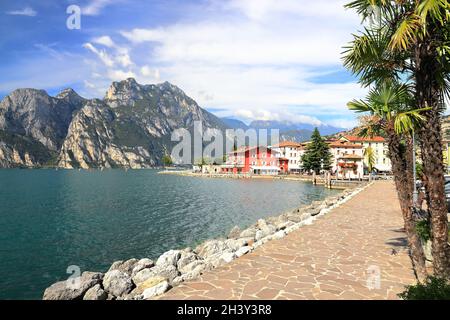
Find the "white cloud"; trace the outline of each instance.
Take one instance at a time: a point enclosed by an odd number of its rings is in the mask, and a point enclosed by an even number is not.
[[[130,41],[134,43],[139,43],[153,41],[162,41],[166,35],[166,31],[162,29],[143,29],[137,28],[130,31],[120,31],[121,35]]]
[[[113,81],[120,81],[129,78],[136,78],[136,74],[131,71],[125,71],[118,69],[109,69],[107,73],[108,78]]]
[[[103,45],[107,47],[114,47],[115,45],[114,41],[108,36],[99,36],[101,37],[97,37],[93,39],[92,38],[92,42]]]
[[[25,8],[19,10],[15,10],[6,12],[6,14],[11,15],[17,15],[33,17],[37,15],[37,13],[33,8],[29,7],[25,7]]]
[[[90,2],[81,9],[82,14],[91,16],[95,16],[100,14],[103,8],[113,3],[113,0],[91,0]]]
[[[86,43],[82,46],[95,54],[96,54],[105,65],[109,67],[113,67],[114,66],[114,62],[112,58],[109,56],[105,50],[100,50],[98,49],[90,43]]]
[[[358,123],[356,119],[348,119],[343,118],[339,119],[334,119],[327,121],[327,123],[333,126],[340,128],[349,129],[353,128],[358,125]]]
[[[353,12],[344,10],[343,6],[348,0],[317,0],[313,2],[305,0],[230,0],[226,1],[208,0],[209,6],[202,5],[184,11],[183,19],[167,25],[156,25],[150,28],[142,27],[120,31],[121,38],[114,39],[101,37],[101,41],[93,42],[104,45],[108,48],[106,55],[114,62],[114,68],[108,66],[102,71],[109,78],[124,75],[135,74],[138,81],[148,83],[152,81],[167,80],[181,87],[202,106],[216,111],[218,115],[258,119],[269,118],[283,120],[295,119],[317,125],[318,118],[329,118],[334,116],[342,124],[349,123],[354,116],[346,109],[346,103],[354,98],[363,96],[365,91],[356,83],[321,83],[310,79],[318,77],[324,79],[330,71],[340,70],[342,46],[351,40],[351,33],[359,28],[359,19]],[[127,60],[131,54],[141,59]],[[120,72],[115,68],[116,64],[120,65]],[[127,41],[128,47],[122,42]],[[102,59],[98,50],[97,55]]]

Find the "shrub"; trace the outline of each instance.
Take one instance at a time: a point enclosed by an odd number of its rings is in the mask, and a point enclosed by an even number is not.
[[[429,221],[425,220],[421,220],[416,223],[416,231],[420,238],[425,242],[431,239],[431,230],[430,226]]]
[[[401,299],[408,300],[450,300],[450,284],[447,280],[440,278],[430,276],[424,283],[417,283],[416,285],[406,286],[406,290],[398,295]]]

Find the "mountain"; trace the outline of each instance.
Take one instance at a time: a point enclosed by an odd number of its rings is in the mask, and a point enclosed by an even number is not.
[[[86,101],[70,89],[64,90],[55,97],[51,97],[44,90],[28,89],[17,89],[3,99],[0,103],[0,167],[43,165],[55,158],[67,133],[69,125],[74,115]]]
[[[280,132],[280,141],[288,141],[303,142],[309,140],[315,127],[317,127],[322,135],[327,135],[342,131],[343,129],[323,124],[315,126],[310,124],[298,123],[293,122],[289,121],[277,121],[257,120],[250,123],[249,127],[256,129],[278,129]]]
[[[24,166],[29,167],[49,165],[70,168],[120,167],[143,168],[161,164],[161,157],[170,151],[174,143],[170,138],[172,132],[178,128],[192,129],[194,121],[201,121],[204,128],[215,128],[223,131],[227,126],[217,117],[199,107],[197,103],[177,87],[167,82],[155,85],[140,85],[132,78],[112,84],[103,99],[84,99],[70,89],[65,90],[53,98],[44,91],[32,89],[19,89],[4,98],[0,104],[0,167]]]
[[[335,133],[343,130],[342,128],[338,128],[325,124],[315,125],[304,123],[297,123],[289,121],[277,121],[258,120],[251,122],[249,126],[256,129],[278,129],[282,132],[300,130],[308,130],[312,132],[316,126],[322,135],[327,135]]]
[[[221,120],[228,128],[235,129],[241,129],[246,130],[250,127],[243,122],[239,120],[232,118],[221,118]]]

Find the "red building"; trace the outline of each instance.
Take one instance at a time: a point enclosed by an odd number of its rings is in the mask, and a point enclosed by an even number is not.
[[[268,175],[277,175],[280,171],[280,158],[277,157],[276,151],[266,147],[244,147],[228,153],[226,163],[222,165],[222,173],[244,173]]]

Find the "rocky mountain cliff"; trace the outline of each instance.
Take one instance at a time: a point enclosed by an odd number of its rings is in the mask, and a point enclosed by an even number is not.
[[[201,121],[204,127],[223,130],[227,127],[221,120],[200,107],[179,88],[167,82],[155,85],[140,85],[132,78],[119,82],[114,82],[108,90],[103,100],[97,99],[88,100],[80,97],[72,89],[66,89],[55,97],[50,97],[45,91],[32,89],[18,89],[6,97],[0,104],[0,167],[12,167],[21,166],[32,167],[49,165],[70,168],[120,167],[143,168],[161,164],[161,157],[170,151],[173,144],[169,137],[175,128],[192,128],[194,121]]]

